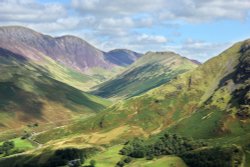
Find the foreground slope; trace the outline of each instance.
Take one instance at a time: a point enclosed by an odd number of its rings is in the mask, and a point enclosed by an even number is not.
[[[49,123],[69,119],[77,115],[95,113],[105,108],[108,103],[109,102],[101,98],[90,95],[64,83],[58,81],[52,78],[49,71],[41,66],[36,65],[31,62],[22,56],[1,48],[0,51],[0,70],[1,74],[0,81],[0,112],[1,124],[0,129],[5,130],[5,129],[21,127],[22,125],[26,125],[30,123]]]
[[[122,98],[126,98],[138,95],[151,89],[160,86],[160,85],[168,82],[172,79],[181,74],[197,67],[197,65],[188,59],[176,54],[172,52],[150,52],[140,58],[134,63],[125,70],[125,71],[114,78],[103,83],[97,86],[95,91],[92,92],[95,94],[103,97]]]

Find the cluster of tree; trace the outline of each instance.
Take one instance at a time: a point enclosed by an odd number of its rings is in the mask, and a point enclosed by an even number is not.
[[[97,150],[96,148],[87,148],[83,149],[71,148],[67,148],[63,149],[60,149],[55,151],[53,155],[45,162],[39,163],[37,163],[37,159],[39,159],[39,157],[34,158],[34,157],[30,159],[31,160],[22,164],[18,164],[17,167],[53,167],[60,166],[75,167],[79,167],[83,164],[85,163],[86,159],[90,157],[90,155],[94,154]],[[89,166],[87,167],[95,167],[95,161],[91,161]],[[29,158],[24,158],[27,159]]]
[[[119,152],[123,155],[129,156],[135,158],[141,158],[145,157],[150,160],[151,159],[156,156],[165,155],[180,155],[188,151],[196,149],[207,145],[206,143],[199,141],[194,141],[194,140],[179,136],[175,134],[169,134],[165,133],[152,141],[147,141],[137,138],[133,140],[126,143],[122,150]]]
[[[93,148],[80,149],[74,148],[68,148],[64,149],[60,149],[56,151],[55,152],[54,156],[50,158],[46,165],[44,165],[50,167],[68,165],[68,166],[77,167],[82,165],[80,164],[84,164],[84,163],[89,156],[90,155],[96,150]],[[91,162],[93,167],[94,167],[95,162]]]
[[[164,155],[176,155],[182,158],[187,165],[191,167],[232,167],[230,166],[238,167],[242,164],[243,154],[242,149],[234,145],[229,147],[230,146],[224,147],[208,147],[207,144],[201,141],[191,139],[174,134],[170,134],[164,133],[166,134],[156,136],[147,140],[136,138],[126,143],[125,143],[124,147],[120,150],[120,154],[125,156],[117,163],[116,167],[122,167],[133,160],[131,158],[145,158],[151,161],[154,157],[158,157]],[[127,157],[131,157],[130,158],[127,162]]]
[[[132,160],[132,158],[130,157],[123,157],[116,165],[115,167],[122,167],[131,162]]]
[[[149,146],[149,149],[147,153],[147,156],[151,156],[170,155],[180,155],[188,151],[196,149],[202,147],[207,146],[207,144],[203,142],[196,140],[191,139],[179,136],[175,134],[168,134],[166,133],[157,140],[156,141],[156,142]]]
[[[0,147],[0,154],[5,154],[5,156],[9,155],[11,150],[16,147],[15,146],[15,145],[13,141],[5,141]]]
[[[147,145],[146,141],[142,139],[138,138],[137,138],[133,139],[133,140],[126,143],[125,143],[124,147],[120,150],[120,154],[128,156],[135,158],[141,158],[145,157],[145,156],[149,149],[149,145]]]
[[[90,160],[90,166],[88,167],[95,167],[96,165],[96,161],[94,160]]]
[[[76,166],[80,166],[84,161],[86,157],[86,155],[84,151],[79,149],[73,148],[65,148],[67,149],[62,149],[56,150],[54,156],[50,158],[48,162],[48,166],[61,166],[70,164],[74,164]]]
[[[181,155],[181,157],[185,162],[188,166],[193,167],[233,167],[240,167],[242,162],[243,157],[243,153],[241,149],[235,146],[230,146],[232,147],[220,147],[208,148],[197,151],[193,151],[185,153],[186,154]]]

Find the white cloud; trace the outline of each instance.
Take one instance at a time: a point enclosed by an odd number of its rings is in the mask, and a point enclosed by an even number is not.
[[[92,0],[94,1],[86,0],[72,0],[72,5],[74,8],[79,10],[82,14],[91,13],[99,17],[122,16],[129,16],[138,14],[142,13],[146,13],[159,18],[159,19],[164,20],[181,19],[190,22],[203,22],[210,21],[218,19],[238,19],[242,20],[246,18],[250,7],[250,0],[209,0],[211,1],[203,0],[174,0],[176,1],[168,0],[131,0],[121,1],[99,0]]]
[[[143,34],[137,37],[137,42],[144,43],[144,44],[146,43],[150,44],[159,43],[166,43],[168,41],[166,37],[159,35],[153,35]]]
[[[94,13],[96,15],[101,15],[99,16],[108,15],[129,15],[137,13],[145,12],[147,13],[151,11],[155,11],[161,7],[161,4],[165,3],[164,2],[164,0],[153,0],[155,1],[147,0],[132,0],[120,1],[114,0],[116,1],[104,0],[72,0],[72,6],[77,9],[79,9],[82,13],[86,13],[86,12],[90,13]]]
[[[185,41],[180,45],[170,46],[166,46],[165,48],[166,50],[170,50],[178,53],[182,55],[191,59],[200,60],[198,61],[204,62],[214,56],[216,56],[223,51],[233,44],[233,42],[218,43],[214,43],[198,40],[190,39],[188,39]]]
[[[42,22],[54,21],[60,18],[62,18],[66,16],[66,10],[61,4],[55,3],[49,3],[43,4],[35,2],[37,1],[31,0],[26,0],[28,1],[22,0],[2,0],[0,3],[1,8],[0,11],[0,20],[3,21],[9,22],[14,21],[18,21],[22,23],[33,22],[31,23]]]
[[[127,48],[142,52],[149,50],[155,51],[160,50],[173,50],[185,56],[196,58],[203,61],[223,50],[229,45],[226,43],[214,43],[196,40],[187,40],[182,43],[170,43],[173,41],[179,41],[185,34],[179,31],[179,27],[185,24],[200,24],[204,22],[213,22],[222,19],[231,19],[243,21],[247,19],[249,15],[250,5],[250,0],[244,0],[186,0],[123,0],[119,1],[115,0],[71,0],[70,4],[66,5],[57,0],[57,3],[50,2],[42,3],[42,1],[32,0],[0,0],[0,25],[20,25],[27,26],[41,32],[53,35],[72,34],[77,35],[95,45],[100,49],[107,50],[117,48]],[[167,47],[165,45],[173,45]],[[167,32],[162,33],[162,30]]]

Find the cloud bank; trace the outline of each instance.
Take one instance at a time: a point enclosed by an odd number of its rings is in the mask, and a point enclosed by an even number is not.
[[[141,52],[171,49],[189,57],[203,61],[207,59],[228,46],[231,41],[218,42],[212,41],[206,41],[202,39],[202,36],[193,38],[193,34],[181,30],[187,26],[192,25],[211,24],[222,21],[229,20],[237,21],[240,24],[249,21],[250,0],[212,0],[208,1],[204,0],[144,0],[117,0],[113,1],[107,0],[73,0],[53,1],[23,0],[0,0],[0,25],[21,25],[29,27],[41,32],[57,36],[64,34],[71,34],[79,36],[93,44],[100,49],[107,50],[118,48],[126,48]]]

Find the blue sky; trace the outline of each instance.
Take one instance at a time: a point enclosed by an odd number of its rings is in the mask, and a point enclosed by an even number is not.
[[[216,55],[234,43],[245,39],[250,38],[250,0],[174,0],[116,0],[114,1],[106,0],[10,0],[0,0],[0,26],[13,25],[20,25],[28,27],[40,32],[54,36],[59,36],[69,34],[78,36],[92,44],[98,48],[106,51],[117,48],[125,48],[140,52],[155,51],[165,51],[169,50],[174,51],[184,56],[204,62],[208,59]]]

